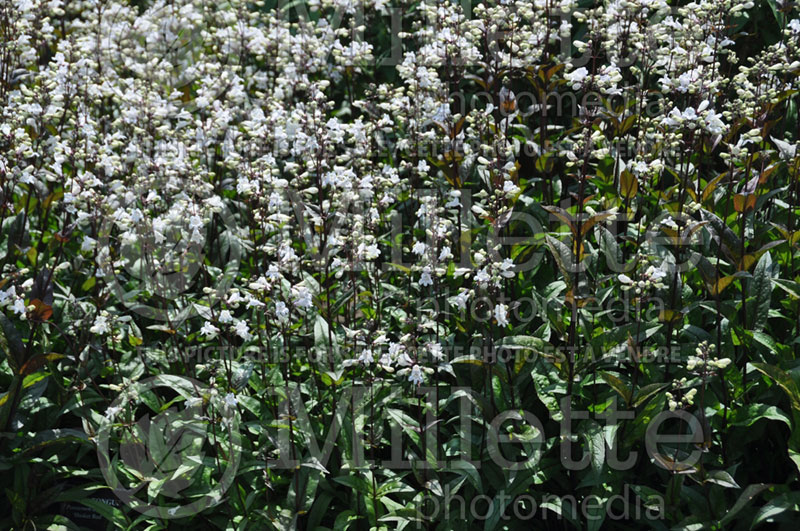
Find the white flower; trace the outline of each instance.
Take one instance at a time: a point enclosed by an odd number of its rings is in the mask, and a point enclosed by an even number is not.
[[[234,329],[235,333],[242,339],[247,340],[251,338],[251,333],[250,335],[249,329],[246,322],[240,320],[235,324]]]
[[[263,276],[260,276],[255,282],[251,282],[248,287],[253,290],[257,291],[261,291],[266,289],[269,287],[267,279]]]
[[[203,227],[203,219],[196,215],[194,215],[190,217],[189,224],[189,228],[195,231]]]
[[[423,268],[423,269],[419,283],[420,286],[429,286],[433,284],[431,273],[431,268],[427,266]]]
[[[513,195],[517,194],[520,190],[521,189],[510,180],[506,180],[504,183],[503,188],[503,192],[509,194],[509,195]]]
[[[677,224],[671,217],[668,217],[662,220],[661,221],[661,225],[668,228],[672,230],[678,230],[678,227],[679,228]]]
[[[97,240],[94,239],[88,236],[84,236],[84,238],[81,247],[81,251],[87,252],[92,250],[96,247]]]
[[[25,313],[26,311],[26,307],[22,298],[17,298],[14,303],[12,307],[12,309],[16,314],[21,315]]]
[[[452,208],[459,208],[461,205],[460,199],[461,193],[459,190],[452,190],[449,194],[451,198],[444,206],[449,209]]]
[[[114,418],[118,413],[122,411],[123,408],[119,406],[110,406],[106,409],[105,416],[106,418],[110,420]]]
[[[247,302],[246,307],[249,309],[255,307],[264,307],[265,305],[264,303],[252,297],[249,293],[246,297]]]
[[[268,206],[270,210],[274,210],[278,209],[282,206],[283,202],[281,195],[277,192],[271,192],[269,199],[269,204]]]
[[[359,362],[365,365],[370,365],[374,360],[373,355],[371,349],[366,348],[362,350],[360,355],[358,359]]]
[[[663,269],[658,268],[651,265],[645,272],[645,277],[651,282],[654,287],[659,288],[663,287],[661,280],[666,278],[667,274]]]
[[[271,280],[276,280],[280,279],[280,273],[275,264],[271,264],[268,269],[267,272],[266,276]]]
[[[693,389],[688,390],[684,396],[684,399],[687,404],[693,404],[694,398],[697,393],[697,389],[695,388],[691,388]]]
[[[275,313],[279,320],[283,322],[286,321],[289,315],[289,310],[285,303],[281,301],[277,301],[275,307]]]
[[[199,405],[203,403],[203,398],[201,397],[190,397],[185,400],[185,405],[190,408]]]
[[[652,280],[657,280],[666,277],[666,272],[665,272],[659,268],[653,267],[655,266],[651,266],[646,270],[645,275],[647,276]]]
[[[110,329],[107,317],[103,315],[98,315],[95,319],[90,331],[92,333],[100,335],[100,334],[104,334],[110,331]]]
[[[288,243],[284,243],[279,250],[279,257],[282,262],[291,262],[297,259],[297,256],[294,250]]]
[[[702,365],[703,363],[701,359],[693,356],[687,360],[687,364],[686,368],[691,371],[695,369],[698,365]]]
[[[212,339],[218,335],[219,329],[210,322],[206,321],[202,328],[201,327],[200,333],[208,340]]]
[[[463,290],[456,295],[452,298],[452,302],[461,310],[466,309],[467,301],[468,303],[469,293]]]
[[[588,75],[588,71],[586,67],[581,67],[565,75],[568,82],[572,84],[572,88],[575,90],[579,89],[581,84],[585,79]]]
[[[358,254],[362,256],[367,260],[372,260],[378,257],[382,253],[378,248],[377,244],[365,245],[364,243],[360,243],[358,249]]]
[[[397,358],[397,356],[401,353],[403,349],[403,345],[399,343],[394,342],[390,342],[389,344],[388,353],[393,359]]]
[[[637,161],[631,165],[632,172],[637,175],[641,175],[647,172],[649,168],[648,164],[643,161]]]
[[[431,342],[432,343],[428,343],[427,347],[432,357],[437,361],[442,361],[444,358],[444,353],[442,347],[439,343],[435,343]]]
[[[725,123],[721,120],[720,115],[716,114],[714,110],[709,110],[706,114],[704,120],[707,131],[711,133],[716,135],[721,134],[725,131]]]
[[[499,326],[507,326],[509,323],[507,319],[507,306],[504,304],[500,304],[495,306],[494,311],[494,315],[497,322]]]
[[[671,110],[669,114],[661,120],[661,124],[672,127],[678,125],[683,121],[683,117],[680,111],[676,107]]]
[[[304,286],[299,286],[294,289],[295,293],[295,299],[294,303],[297,307],[302,308],[310,308],[313,306],[312,295],[309,289]]]
[[[402,353],[398,355],[397,360],[398,365],[402,366],[407,367],[413,364],[413,360],[411,358],[406,352],[402,352]]]
[[[509,278],[513,278],[515,274],[513,270],[514,266],[513,260],[509,258],[505,258],[500,265],[500,273],[502,277]]]
[[[422,372],[419,366],[415,364],[412,368],[409,376],[408,381],[414,383],[415,385],[419,385],[423,383],[423,377]]]
[[[233,393],[227,393],[224,399],[225,403],[228,407],[234,407],[238,404],[238,400]]]
[[[10,297],[12,297],[16,295],[15,287],[11,285],[7,290],[3,291],[0,291],[0,304],[5,303],[6,300]]]
[[[436,111],[432,114],[431,119],[432,121],[442,123],[440,124],[445,124],[447,120],[451,115],[449,104],[443,103],[437,107]]]
[[[709,365],[715,367],[719,369],[725,369],[731,363],[731,359],[729,358],[725,358],[717,359],[715,358],[714,360],[709,362]]]
[[[422,242],[416,242],[413,247],[412,250],[413,253],[419,255],[417,256],[421,256],[425,253],[426,249],[426,244]]]

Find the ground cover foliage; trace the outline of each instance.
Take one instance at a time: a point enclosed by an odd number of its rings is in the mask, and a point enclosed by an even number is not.
[[[379,0],[249,1],[159,0],[0,0],[0,471],[0,527],[19,529],[711,529],[794,528],[800,509],[800,182],[798,95],[800,19],[796,2],[772,0],[507,0],[484,2]]]

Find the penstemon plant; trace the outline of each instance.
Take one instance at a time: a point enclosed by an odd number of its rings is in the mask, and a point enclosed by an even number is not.
[[[794,529],[800,500],[800,157],[799,152],[800,6],[791,0],[424,0],[225,0],[0,0],[0,468],[7,479],[0,497],[0,527],[12,529],[487,529]]]

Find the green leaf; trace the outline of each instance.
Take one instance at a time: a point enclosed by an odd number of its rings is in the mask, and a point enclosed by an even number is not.
[[[755,268],[753,276],[753,281],[750,283],[749,296],[755,298],[755,311],[753,315],[752,329],[758,331],[762,330],[766,326],[771,300],[771,295],[773,288],[772,278],[777,276],[777,267],[773,265],[770,253],[767,252],[762,255]]]
[[[559,377],[557,369],[551,364],[540,359],[534,367],[531,374],[539,399],[543,402],[550,412],[553,419],[559,422],[563,417],[563,413],[560,406],[559,401],[560,396],[566,394],[566,387]]]
[[[763,332],[757,331],[753,331],[753,337],[756,342],[764,346],[769,349],[773,353],[778,353],[778,345],[773,337]]]
[[[82,283],[81,288],[84,292],[91,290],[95,285],[96,283],[96,278],[97,277],[93,276],[87,279]]]
[[[574,517],[579,512],[576,507],[574,507],[569,497],[555,497],[555,499],[550,498],[545,502],[540,505],[541,509],[547,509],[564,518],[575,526],[575,529],[581,529],[580,523],[576,521]]]
[[[740,488],[740,487],[729,473],[723,470],[713,470],[708,473],[705,479],[705,482],[716,484],[726,488]]]
[[[314,341],[315,347],[320,348],[326,347],[328,342],[329,326],[327,322],[321,315],[317,315],[316,319],[314,323]]]
[[[788,294],[795,299],[800,299],[800,285],[796,282],[784,279],[777,278],[773,278],[772,281],[773,284],[778,286]]]
[[[468,479],[477,492],[483,492],[481,477],[475,465],[468,461],[464,460],[457,460],[447,465],[449,470],[461,474]]]
[[[109,521],[122,528],[127,528],[127,523],[128,521],[124,513],[119,509],[99,500],[91,498],[83,498],[76,501],[93,509],[98,513]]]
[[[573,275],[571,273],[574,263],[574,255],[568,246],[559,240],[548,235],[546,238],[546,243],[554,258],[558,267],[561,272],[568,287],[571,288],[573,280],[572,279]]]
[[[0,313],[0,327],[2,330],[2,337],[0,337],[0,344],[8,357],[10,365],[14,372],[18,373],[25,360],[25,351],[20,332],[16,327],[4,314]]]
[[[582,504],[582,512],[584,512],[587,522],[587,531],[598,531],[603,528],[603,524],[608,513],[607,507],[608,505],[608,498],[599,486],[593,490],[591,504],[586,504],[587,498]]]
[[[7,239],[3,239],[7,247],[6,259],[7,261],[15,255],[17,248],[26,246],[30,240],[30,236],[26,230],[26,217],[24,211],[20,211],[9,226]],[[3,229],[5,231],[5,219]]]
[[[720,244],[731,254],[738,259],[738,251],[741,247],[741,241],[737,235],[732,231],[722,219],[707,210],[703,209],[701,212],[703,219],[708,220],[713,230],[714,237],[718,244]]]
[[[654,383],[643,386],[639,389],[633,402],[634,407],[638,407],[644,403],[650,398],[669,386],[669,384],[665,383]]]
[[[500,345],[506,349],[517,350],[522,350],[526,349],[539,353],[543,351],[546,345],[545,341],[537,337],[521,335],[515,336],[508,336],[501,339]]]
[[[789,492],[772,499],[758,511],[751,525],[751,530],[763,522],[770,521],[777,516],[788,511],[792,511],[796,512],[800,511],[800,492]]]
[[[753,499],[759,494],[770,487],[770,484],[759,483],[750,485],[744,490],[736,502],[720,521],[720,525],[723,527],[730,523],[739,512],[752,502]]]
[[[326,491],[321,491],[316,497],[311,508],[308,519],[308,529],[315,529],[318,527],[324,516],[328,512],[328,508],[333,498],[332,494]]]
[[[620,378],[610,373],[603,371],[599,371],[601,376],[625,401],[626,405],[630,405],[631,399],[631,391]]]
[[[730,425],[747,427],[752,425],[756,422],[761,419],[775,420],[783,422],[791,428],[791,421],[788,415],[775,406],[760,403],[744,405],[733,411],[732,418]]]
[[[505,489],[501,489],[493,499],[490,508],[489,514],[484,523],[484,531],[492,531],[498,528],[498,524],[502,515],[509,513],[506,510],[509,504],[515,497],[507,495]]]
[[[604,431],[600,424],[594,421],[590,421],[585,435],[591,455],[591,464],[593,472],[599,476],[602,471],[605,457],[605,436]]]
[[[346,476],[342,476],[333,478],[333,481],[351,488],[365,495],[371,495],[371,485],[364,479],[357,476],[350,475]]]
[[[751,365],[764,374],[773,380],[786,392],[790,399],[792,407],[800,411],[800,390],[795,382],[788,373],[777,367],[764,363],[752,363]]]
[[[598,225],[595,233],[599,235],[598,240],[600,249],[605,257],[606,264],[610,270],[618,272],[625,272],[630,271],[632,263],[623,264],[623,254],[618,242],[612,233],[605,227]]]

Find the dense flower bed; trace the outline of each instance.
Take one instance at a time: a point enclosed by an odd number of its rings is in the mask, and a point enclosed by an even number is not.
[[[800,215],[798,90],[800,23],[797,5],[787,0],[606,0],[406,1],[1,0],[0,7],[0,319],[3,356],[0,365],[0,468],[5,476],[0,528],[103,528],[438,529],[739,529],[798,518],[800,458]]]

